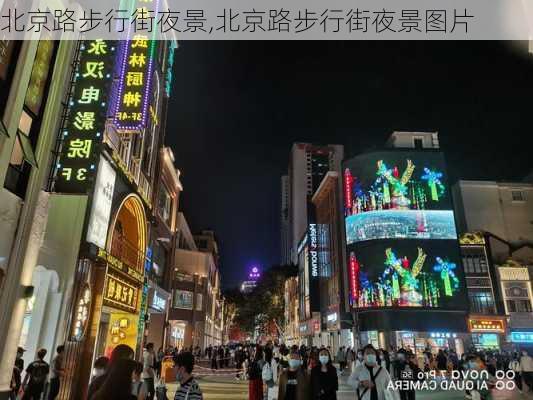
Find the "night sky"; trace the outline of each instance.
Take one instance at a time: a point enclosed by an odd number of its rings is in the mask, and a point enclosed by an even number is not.
[[[224,287],[234,287],[242,281],[250,264],[259,262],[264,268],[280,262],[280,176],[286,173],[290,148],[293,141],[344,144],[347,157],[382,145],[393,130],[439,131],[441,148],[445,151],[451,178],[506,180],[522,179],[533,167],[533,56],[527,56],[526,43],[492,42],[313,42],[294,41],[272,42],[192,42],[181,42],[175,58],[173,92],[169,107],[166,142],[173,148],[184,187],[181,199],[181,207],[193,232],[203,229],[215,229],[222,250],[221,269]]]

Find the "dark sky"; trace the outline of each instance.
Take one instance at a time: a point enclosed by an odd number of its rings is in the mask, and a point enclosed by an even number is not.
[[[167,125],[167,142],[174,150],[184,186],[181,207],[193,232],[208,228],[216,230],[222,251],[221,268],[225,287],[235,286],[244,278],[247,267],[255,261],[265,267],[279,263],[280,176],[286,172],[291,144],[296,141],[345,144],[348,158],[373,146],[380,147],[393,130],[439,131],[442,148],[446,154],[451,178],[508,180],[524,177],[533,167],[533,56],[527,56],[524,43],[494,42],[309,42],[298,41],[268,42],[181,42],[175,58],[173,91]]]

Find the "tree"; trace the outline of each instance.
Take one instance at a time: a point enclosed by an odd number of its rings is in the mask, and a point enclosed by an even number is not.
[[[253,334],[257,329],[260,333],[264,333],[268,332],[268,327],[274,322],[279,326],[284,326],[284,285],[287,278],[297,275],[297,267],[294,265],[276,265],[264,271],[262,277],[258,280],[257,285],[250,293],[244,294],[237,289],[231,289],[226,291],[224,295],[228,302],[234,304],[235,308],[235,315],[233,323],[239,326],[241,330]]]

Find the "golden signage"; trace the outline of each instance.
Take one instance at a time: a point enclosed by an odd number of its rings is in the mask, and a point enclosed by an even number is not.
[[[461,245],[485,245],[485,241],[484,236],[482,232],[471,232],[463,234],[462,234],[459,239]]]
[[[503,320],[497,320],[475,319],[469,319],[470,331],[473,332],[500,332],[505,333],[505,326]]]
[[[108,266],[120,272],[125,273],[129,277],[139,282],[144,282],[144,278],[142,274],[134,268],[130,266],[108,253],[104,249],[100,248],[98,250],[98,258],[102,259],[106,261]]]
[[[104,290],[104,304],[131,312],[136,313],[138,310],[139,288],[113,275],[107,274],[105,279]]]
[[[506,281],[529,281],[529,274],[527,268],[519,267],[499,267],[498,270],[500,275],[500,279]]]

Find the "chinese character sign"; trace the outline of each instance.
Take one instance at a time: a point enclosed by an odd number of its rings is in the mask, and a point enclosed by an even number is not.
[[[119,278],[107,273],[104,290],[104,304],[108,305],[132,312],[137,312],[138,308],[139,294],[139,288]]]
[[[120,130],[129,131],[137,131],[145,127],[147,122],[149,100],[151,91],[151,79],[153,64],[153,60],[157,41],[151,40],[148,33],[132,33],[132,36],[123,48],[121,61],[122,63],[118,94],[115,100],[115,108],[114,123]],[[157,9],[158,5],[156,0],[146,0],[137,3],[143,5],[136,10],[138,16],[146,12],[147,6],[152,5]]]
[[[98,157],[108,109],[107,100],[112,74],[115,45],[113,41],[93,40],[81,42],[80,51],[80,56],[75,75],[75,80],[71,98],[68,105],[68,116],[62,139],[63,141],[61,153],[58,161],[55,188],[55,192],[74,193],[85,193],[95,174]]]

